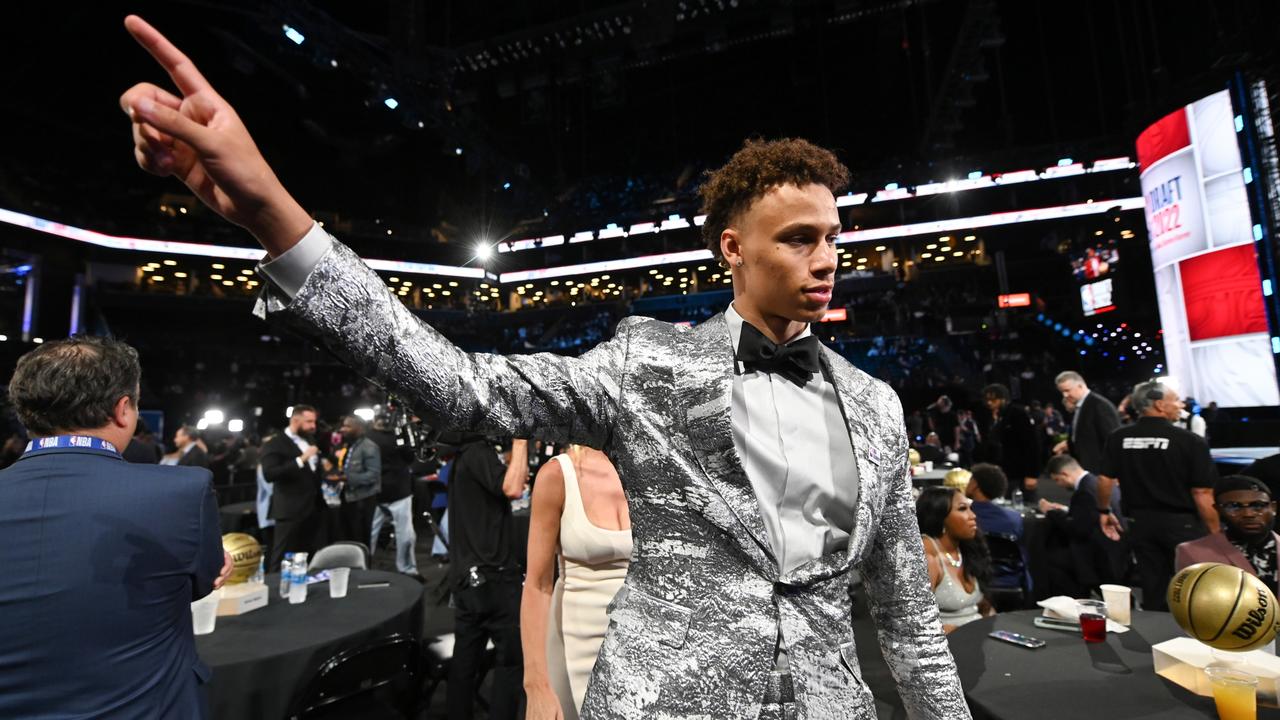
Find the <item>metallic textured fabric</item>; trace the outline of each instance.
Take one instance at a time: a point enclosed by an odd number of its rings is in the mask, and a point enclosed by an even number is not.
[[[639,317],[620,322],[615,337],[576,359],[544,354],[507,357],[464,353],[416,318],[349,249],[335,241],[293,301],[267,286],[254,312],[315,339],[362,373],[409,399],[422,416],[437,426],[497,435],[577,442],[604,450],[617,466],[629,503],[635,548],[626,582],[610,606],[610,624],[582,710],[582,718],[759,718],[779,631],[788,650],[798,718],[875,718],[874,699],[859,674],[851,621],[850,568],[859,568],[884,654],[911,718],[968,719],[969,715],[928,582],[911,492],[901,405],[893,391],[825,348],[822,356],[847,418],[861,484],[850,546],[780,574],[750,485],[734,447],[731,426],[732,348],[722,314],[690,330]]]

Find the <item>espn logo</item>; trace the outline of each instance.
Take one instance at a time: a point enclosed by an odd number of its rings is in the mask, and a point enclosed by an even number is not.
[[[1122,448],[1127,449],[1147,450],[1152,449],[1166,450],[1169,445],[1169,439],[1156,437],[1131,437],[1123,439]]]

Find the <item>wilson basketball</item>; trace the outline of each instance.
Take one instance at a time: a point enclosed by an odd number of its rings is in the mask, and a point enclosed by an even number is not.
[[[972,475],[971,471],[961,468],[956,468],[947,472],[944,477],[944,486],[962,491],[963,492],[967,487]]]
[[[222,544],[225,551],[231,555],[233,564],[233,571],[225,583],[229,584],[237,584],[246,582],[257,571],[262,554],[262,549],[260,543],[250,535],[243,533],[229,533],[222,536]]]
[[[1236,567],[1219,563],[1200,563],[1185,568],[1172,579],[1167,592],[1168,605],[1177,623],[1192,637],[1216,649],[1241,652],[1255,649],[1267,644],[1276,636],[1277,628],[1276,598],[1258,578]]]

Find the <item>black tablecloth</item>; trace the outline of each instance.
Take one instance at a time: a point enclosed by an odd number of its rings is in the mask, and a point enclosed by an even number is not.
[[[255,502],[250,501],[222,505],[219,509],[221,527],[223,534],[237,532],[247,533],[257,537],[258,525]]]
[[[1086,644],[1077,632],[1064,632],[1034,627],[1033,618],[1041,613],[1040,609],[1002,614],[967,624],[947,636],[975,720],[1036,718],[1042,720],[1091,718],[1097,720],[1113,718],[1163,720],[1218,718],[1212,698],[1198,696],[1154,674],[1151,645],[1184,635],[1168,613],[1134,611],[1132,630],[1123,634],[1108,633],[1106,643]],[[989,638],[988,633],[999,628],[1046,640],[1046,648],[1028,649]],[[1259,718],[1280,718],[1280,710],[1259,707]]]
[[[396,573],[353,570],[347,597],[331,600],[327,582],[310,585],[307,599],[304,604],[292,605],[278,595],[279,574],[270,574],[266,580],[272,594],[268,606],[241,616],[218,618],[214,633],[195,637],[199,655],[214,672],[207,690],[213,717],[228,720],[278,720],[286,715],[291,701],[324,662],[337,654],[393,633],[405,633],[421,637],[424,586],[416,580]],[[390,587],[360,588],[360,584],[388,582]]]

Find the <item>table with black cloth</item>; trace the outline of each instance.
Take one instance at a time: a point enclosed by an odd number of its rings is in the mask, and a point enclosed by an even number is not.
[[[207,687],[212,717],[228,720],[278,720],[286,716],[291,703],[322,665],[335,655],[398,632],[422,637],[423,584],[399,573],[353,569],[346,598],[330,599],[328,582],[309,585],[306,603],[291,605],[278,594],[279,574],[266,576],[271,595],[268,606],[240,616],[219,616],[213,633],[196,637],[197,652],[214,673]],[[359,587],[371,583],[389,583],[383,587]]]
[[[219,509],[221,527],[223,534],[236,532],[247,533],[258,537],[258,524],[256,504],[253,500],[222,505]]]
[[[947,637],[958,668],[961,682],[975,720],[1036,718],[1042,720],[1090,718],[1094,720],[1125,719],[1171,720],[1217,718],[1213,698],[1199,696],[1155,674],[1151,646],[1185,634],[1168,613],[1134,611],[1131,631],[1122,634],[1108,633],[1104,643],[1086,644],[1078,632],[1065,632],[1035,627],[1032,619],[1041,613],[1040,609],[999,614],[963,625]],[[993,630],[1007,630],[1047,641],[1045,648],[1029,649],[987,637]],[[1259,707],[1259,718],[1280,718],[1280,710]]]

